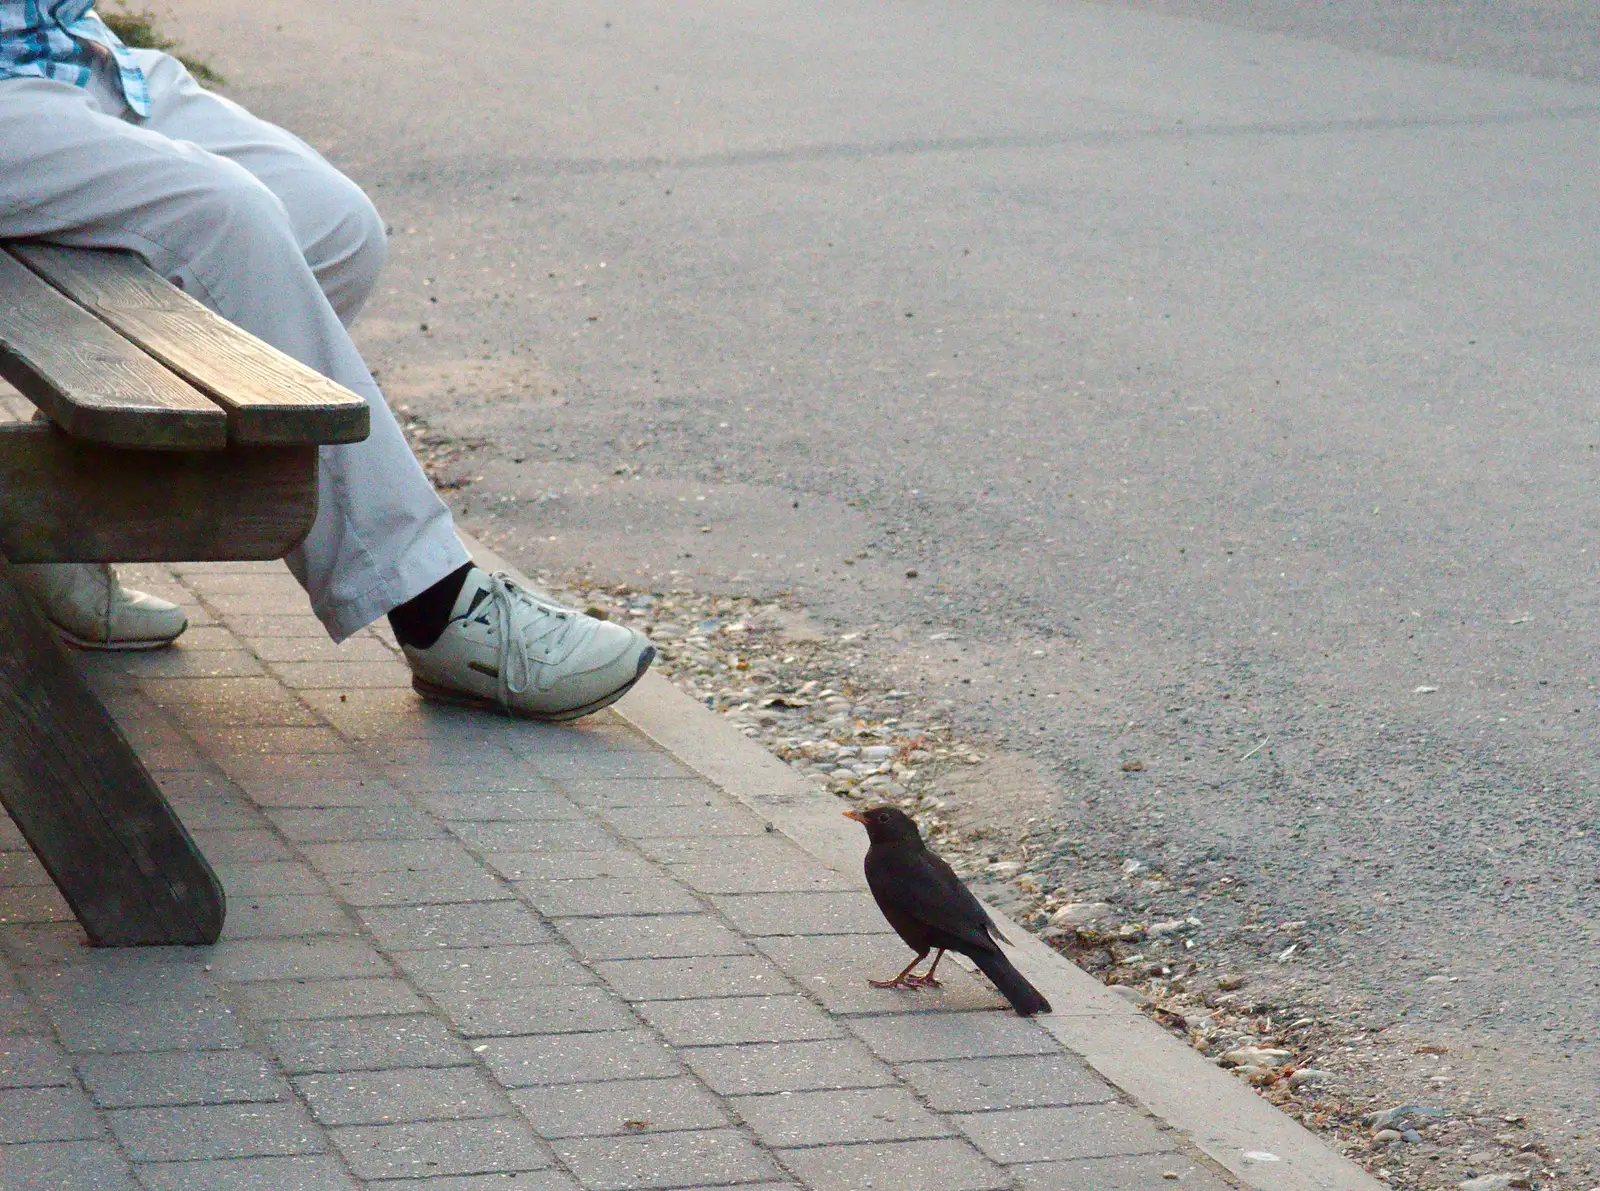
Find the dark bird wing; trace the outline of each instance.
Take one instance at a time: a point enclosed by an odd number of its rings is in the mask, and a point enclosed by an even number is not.
[[[997,951],[991,935],[998,933],[987,912],[942,858],[924,848],[872,849],[867,858],[866,873],[870,889],[893,922],[889,907],[935,931],[934,945],[956,950]]]

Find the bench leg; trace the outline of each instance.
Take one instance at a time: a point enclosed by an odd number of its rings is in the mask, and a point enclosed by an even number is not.
[[[222,927],[226,905],[219,881],[110,716],[64,655],[46,621],[16,582],[8,562],[0,554],[0,799],[79,919],[92,944],[114,946],[215,943]]]

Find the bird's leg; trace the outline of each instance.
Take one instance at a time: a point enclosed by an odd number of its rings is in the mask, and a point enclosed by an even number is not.
[[[904,982],[908,987],[942,987],[942,983],[936,979],[934,974],[938,964],[945,953],[945,949],[941,948],[936,953],[933,963],[927,972],[919,976],[913,975],[902,975]]]
[[[912,961],[894,978],[886,981],[868,980],[869,985],[876,988],[893,989],[909,989],[919,987],[914,981],[920,978],[911,978],[910,973],[927,955],[929,950],[925,949],[914,957]]]

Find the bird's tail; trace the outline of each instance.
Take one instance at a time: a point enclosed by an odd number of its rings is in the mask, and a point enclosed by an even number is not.
[[[1021,1017],[1051,1012],[1051,1006],[1047,999],[1016,969],[1005,955],[997,949],[991,952],[980,952],[970,956],[1011,1005]]]

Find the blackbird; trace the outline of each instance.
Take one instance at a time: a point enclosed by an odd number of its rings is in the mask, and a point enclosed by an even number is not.
[[[864,865],[868,885],[887,921],[917,956],[893,980],[869,982],[876,988],[906,988],[939,986],[933,974],[947,949],[966,956],[979,967],[1022,1017],[1051,1010],[1048,1000],[1022,976],[1001,951],[994,939],[1009,942],[994,924],[988,913],[945,861],[927,848],[913,819],[890,805],[843,813],[866,827],[870,843]],[[936,947],[939,951],[925,975],[913,976],[912,970]]]

